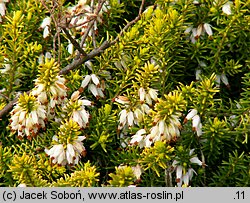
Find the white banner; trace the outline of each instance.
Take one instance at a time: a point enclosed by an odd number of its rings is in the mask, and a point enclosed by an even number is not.
[[[236,187],[232,188],[228,187],[224,188],[169,188],[165,187],[125,188],[100,187],[84,188],[14,188],[2,188],[0,190],[0,203],[5,202],[29,203],[33,202],[38,203],[47,201],[52,202],[65,203],[70,201],[70,203],[95,203],[99,202],[116,203],[122,202],[137,203],[151,202],[158,203],[156,202],[199,203],[231,203],[250,202],[250,188],[244,187]]]

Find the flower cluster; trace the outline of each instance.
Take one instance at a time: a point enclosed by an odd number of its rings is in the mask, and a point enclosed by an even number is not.
[[[49,149],[45,149],[46,154],[52,159],[52,163],[62,165],[70,164],[68,165],[74,165],[78,163],[81,156],[85,156],[86,154],[86,150],[82,142],[86,137],[84,136],[79,136],[81,132],[80,133],[80,128],[78,124],[74,121],[71,118],[69,121],[63,122],[61,126],[60,127],[58,135],[53,137],[53,141],[52,142],[53,146]]]
[[[206,23],[203,23],[201,24],[196,28],[192,27],[194,26],[189,26],[184,32],[185,34],[189,34],[191,31],[190,39],[192,43],[195,43],[197,40],[199,38],[205,34],[206,32],[210,38],[213,34],[212,27],[210,24]]]
[[[145,146],[149,146],[152,144],[148,143],[149,140],[148,139],[146,140],[143,135],[145,135],[147,133],[145,129],[141,129],[137,131],[135,135],[133,135],[131,141],[130,139],[130,144],[132,145],[136,145],[140,147],[140,148],[144,148]]]
[[[86,128],[87,124],[88,126],[90,116],[89,112],[85,109],[85,106],[92,106],[93,104],[92,102],[86,99],[80,99],[80,91],[78,90],[72,94],[71,98],[68,102],[63,108],[63,112],[64,111],[70,116],[70,120],[71,119],[77,123],[80,127],[81,128]]]
[[[168,141],[175,140],[180,134],[181,122],[180,124],[179,118],[181,115],[180,109],[181,110],[185,108],[185,102],[180,94],[176,92],[172,92],[167,95],[164,96],[166,100],[160,99],[158,99],[158,103],[155,104],[155,113],[153,110],[153,127],[151,127],[148,134],[147,134],[145,129],[143,129],[139,130],[136,134],[132,136],[132,138],[130,142],[131,145],[139,145],[141,149],[142,148],[145,147],[149,147],[154,143],[158,141]]]
[[[47,119],[45,108],[45,106],[41,105],[36,99],[33,95],[24,93],[24,94],[20,96],[17,104],[13,109],[11,112],[10,125],[11,130],[15,132],[18,131],[18,136],[21,140],[25,135],[30,139],[38,134],[39,129],[41,128],[45,128],[45,123]]]
[[[70,20],[70,27],[72,27],[76,29],[76,30],[80,30],[82,35],[85,33],[89,23],[94,19],[94,26],[92,30],[88,33],[90,37],[91,36],[92,36],[93,31],[96,32],[98,31],[97,24],[98,22],[102,23],[103,21],[102,17],[103,13],[103,12],[107,12],[110,7],[108,4],[108,1],[105,1],[99,13],[97,15],[96,12],[96,8],[97,10],[100,5],[99,4],[95,5],[89,5],[87,4],[87,0],[79,0],[77,4],[75,6],[71,7],[69,7],[67,11],[68,17]]]
[[[189,163],[182,163],[181,165],[181,160],[179,160],[179,157],[176,157],[172,164],[173,170],[177,171],[176,172],[176,179],[177,185],[178,187],[185,186],[185,187],[189,186],[189,182],[192,178],[194,173],[196,173],[194,169],[191,166],[191,164],[196,164],[200,166],[205,166],[205,164],[201,161],[199,160],[197,156],[193,155],[194,149],[193,149],[189,151]],[[188,166],[188,170],[187,168]],[[183,184],[184,182],[184,186]]]
[[[67,94],[67,89],[66,85],[65,87],[66,79],[61,76],[58,76],[59,70],[58,64],[56,63],[54,59],[45,58],[45,62],[44,64],[40,64],[39,69],[39,76],[35,81],[35,87],[32,91],[32,93],[37,99],[40,103],[47,106],[48,118],[50,119],[53,115],[54,117],[55,109],[56,105],[61,105],[65,103]]]
[[[132,107],[133,106],[131,101],[130,101],[128,97],[124,96],[118,96],[113,100],[120,104],[124,105],[125,108],[119,113],[119,121],[118,130],[120,130],[124,128],[129,127],[129,128],[135,125],[139,125],[140,121],[141,123],[145,114],[149,114],[150,110],[150,107],[146,104],[134,105],[136,106]]]

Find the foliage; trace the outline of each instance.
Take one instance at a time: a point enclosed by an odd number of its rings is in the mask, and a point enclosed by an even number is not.
[[[223,1],[163,0],[145,1],[89,0],[83,1],[39,0],[13,1],[1,3],[0,30],[0,172],[0,185],[5,187],[23,185],[34,187],[77,187],[116,186],[121,187],[134,185],[143,187],[154,186],[202,186],[221,187],[230,186],[245,187],[249,186],[250,168],[249,140],[250,124],[250,97],[249,22],[249,12],[250,2],[246,0]]]

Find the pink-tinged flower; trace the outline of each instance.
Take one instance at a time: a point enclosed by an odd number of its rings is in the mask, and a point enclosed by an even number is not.
[[[145,143],[146,144],[144,139],[146,138],[142,135],[145,135],[146,134],[146,130],[144,129],[140,129],[140,130],[136,132],[136,134],[132,136],[132,138],[130,142],[131,145],[137,145],[141,148],[145,147]]]
[[[88,85],[91,80],[91,76],[90,75],[86,75],[84,79],[81,84],[81,87],[84,88]]]
[[[44,18],[40,26],[40,28],[44,29],[46,26],[50,26],[51,22],[51,18],[49,17],[45,17],[47,18]]]
[[[120,118],[119,119],[119,124],[118,128],[119,130],[123,128],[125,125],[127,121],[127,111],[128,110],[124,109],[119,113]]]
[[[127,122],[129,127],[132,127],[134,122],[134,113],[131,111],[129,111],[127,115]]]
[[[216,87],[220,87],[221,80],[227,87],[230,87],[227,76],[226,77],[225,73],[221,73],[223,74],[217,74],[216,77],[215,81],[216,83]]]
[[[222,82],[228,87],[229,87],[229,84],[227,76],[226,77],[225,73],[222,73],[220,77]]]
[[[152,100],[149,94],[146,94],[145,99],[146,99],[146,103],[150,106],[152,106]]]
[[[140,123],[143,119],[143,111],[138,108],[136,108],[134,112],[135,120],[135,121],[139,122],[135,124],[139,125],[137,124]]]
[[[193,27],[194,26],[189,26],[189,28],[188,26],[184,32],[184,34],[188,34],[192,31]]]
[[[136,166],[133,166],[131,167],[135,176],[137,180],[140,179],[142,173],[142,169],[138,163]]]
[[[201,78],[201,71],[202,73],[201,69],[197,69],[195,72],[196,81],[199,81]]]
[[[189,186],[189,182],[192,178],[194,173],[196,174],[196,173],[193,168],[189,168],[187,172],[185,172],[187,173],[183,175],[182,179],[184,183],[184,186],[188,187]]]
[[[209,36],[212,36],[213,34],[213,32],[210,24],[206,23],[205,22],[203,26],[205,31]]]
[[[125,96],[119,96],[115,98],[115,101],[121,104],[129,104],[130,103],[129,99]]]
[[[69,44],[67,46],[67,48],[66,48],[70,55],[71,54],[72,56],[74,49],[74,47],[72,43],[70,41]]]
[[[8,3],[10,1],[8,0],[1,0],[0,3],[0,22],[2,22],[2,16],[3,18],[6,14],[6,7],[5,3]]]
[[[193,26],[188,27],[184,32],[185,34],[189,34],[187,33],[191,32],[190,39],[192,43],[196,43],[197,39],[201,37],[205,33],[207,33],[210,38],[213,34],[212,27],[210,24],[206,23],[202,24],[200,24],[197,28],[193,28]]]
[[[190,157],[190,162],[192,163],[199,164],[197,165],[201,166],[204,164],[197,158],[199,157],[192,157],[191,159]]]
[[[152,88],[149,88],[148,93],[150,96],[154,101],[158,101],[158,92],[156,91],[159,91]]]
[[[219,74],[216,74],[215,83],[216,83],[216,87],[220,87],[220,83],[221,79]]]
[[[99,96],[97,88],[94,84],[90,84],[88,87],[89,91],[96,97],[98,97]]]
[[[231,1],[229,1],[223,5],[222,8],[223,13],[225,13],[227,15],[231,15],[232,14],[231,7],[233,4],[233,2]]]
[[[146,93],[144,88],[142,87],[140,87],[139,90],[138,94],[139,93],[140,102],[142,102],[143,104],[145,97]]]
[[[148,114],[150,113],[150,107],[146,104],[142,104],[141,107],[142,112]]]
[[[43,38],[47,38],[50,34],[50,30],[51,18],[50,17],[46,17],[42,22],[39,28],[39,29],[43,29]]]
[[[5,3],[0,3],[0,14],[1,16],[5,16],[6,8]]]
[[[100,82],[98,78],[95,74],[91,74],[91,78],[94,84],[98,87],[100,87]]]
[[[197,135],[199,138],[202,134],[202,124],[201,122],[198,126],[198,128],[196,130]]]
[[[164,120],[160,120],[159,123],[159,133],[162,137],[164,134],[164,132],[166,128],[165,127],[166,125]]]
[[[196,114],[197,116],[198,111],[196,109],[192,109],[190,110],[189,111],[189,112],[186,117],[185,116],[184,122],[185,124],[188,120],[192,119]]]
[[[159,132],[159,126],[157,125],[155,126],[153,126],[150,130],[150,134],[149,134],[152,141],[153,142],[159,141],[161,136]]]
[[[102,98],[106,97],[105,96],[103,92],[104,91],[103,86],[101,87],[99,78],[95,75],[97,74],[92,74],[90,75],[86,75],[84,79],[81,84],[81,87],[84,88],[87,86],[88,86],[88,90],[98,99],[101,97]],[[92,81],[93,83],[90,82]]]
[[[197,131],[197,129],[201,122],[200,117],[199,115],[195,115],[192,119],[192,126],[195,131]]]
[[[152,147],[151,146],[153,142],[153,141],[150,134],[148,134],[145,139],[145,147],[150,148],[148,147]]]
[[[25,183],[22,183],[17,186],[18,187],[27,187]]]

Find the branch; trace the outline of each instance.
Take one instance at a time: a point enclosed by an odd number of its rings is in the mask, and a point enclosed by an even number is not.
[[[99,48],[93,50],[88,54],[82,57],[74,59],[72,63],[68,65],[59,72],[59,75],[64,75],[68,73],[69,71],[83,64],[83,63],[96,56],[103,52],[104,50],[111,46],[111,43],[107,42],[109,41],[104,41],[100,46]]]
[[[123,37],[124,32],[131,26],[137,22],[141,19],[141,16],[145,2],[145,0],[142,0],[139,10],[138,16],[133,20],[127,23],[127,24],[120,32],[118,36],[117,34],[117,36],[111,43],[112,45],[116,43],[119,39],[122,35]]]
[[[89,24],[81,40],[80,46],[83,47],[84,43],[86,40],[88,35],[94,24],[96,19],[93,19]],[[99,13],[100,12],[103,5],[105,1],[104,0],[100,2],[98,2],[98,7],[95,13],[94,12],[95,17],[97,17]]]
[[[5,95],[1,93],[0,92],[0,97],[2,97],[6,99],[8,102],[10,100],[9,97],[8,97]]]
[[[142,0],[138,15],[135,19],[131,21],[121,30],[119,34],[113,41],[109,42],[110,41],[105,41],[101,44],[99,48],[92,50],[89,54],[81,56],[76,57],[73,61],[59,72],[59,75],[64,75],[68,73],[69,71],[74,69],[81,65],[85,62],[101,53],[106,49],[118,42],[120,38],[128,28],[140,20],[145,1],[146,0]],[[0,118],[4,116],[6,114],[12,109],[14,105],[17,101],[19,97],[16,97],[15,99],[10,102],[1,110],[0,111]],[[81,47],[86,39],[85,36],[85,34],[87,38],[88,32],[86,32],[82,39],[80,47]],[[104,2],[103,0],[100,5],[96,12],[98,14]],[[90,30],[94,23],[94,19],[93,21],[91,21],[88,27],[89,29]]]
[[[64,32],[67,36],[70,41],[79,52],[84,56],[86,56],[87,55],[85,51],[81,48],[77,41],[72,37],[66,28],[62,27],[62,28]]]
[[[15,99],[8,103],[0,112],[0,118],[1,118],[11,110],[16,102],[17,102],[18,98],[15,98]]]

